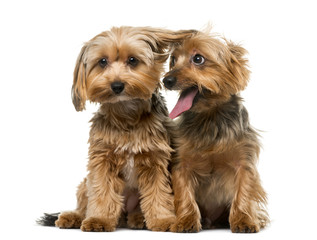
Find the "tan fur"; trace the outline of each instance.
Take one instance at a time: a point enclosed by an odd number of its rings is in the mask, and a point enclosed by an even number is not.
[[[77,196],[78,205],[76,211],[62,213],[56,222],[56,226],[63,228],[80,228],[84,231],[113,231],[117,227],[120,216],[127,214],[128,224],[130,228],[143,228],[145,223],[148,229],[156,231],[166,231],[175,220],[172,191],[170,185],[170,175],[167,169],[171,158],[171,143],[173,124],[170,120],[163,100],[158,91],[160,84],[159,78],[163,69],[163,64],[168,56],[166,49],[170,42],[181,39],[186,35],[187,31],[175,32],[161,29],[145,28],[120,27],[111,29],[98,35],[84,45],[80,53],[75,67],[72,94],[73,102],[77,112],[85,109],[86,100],[101,103],[100,108],[91,121],[88,173],[87,179],[79,186]],[[115,82],[124,83],[124,90],[119,94],[114,92],[111,84]],[[134,206],[129,206],[129,199],[134,199],[140,197],[140,205]],[[128,62],[131,57],[138,59],[138,63],[135,67]],[[108,61],[103,68],[99,61],[104,58]]]
[[[246,50],[230,41],[201,32],[193,32],[192,36],[185,39],[174,45],[174,50],[172,54],[171,70],[167,73],[165,77],[175,77],[177,81],[174,86],[169,85],[169,89],[182,91],[197,87],[199,91],[190,110],[183,113],[177,121],[179,135],[176,142],[177,153],[175,163],[172,169],[172,181],[175,198],[175,206],[177,219],[171,230],[177,232],[195,232],[200,230],[202,226],[208,228],[230,223],[231,232],[257,232],[269,222],[264,206],[266,202],[266,194],[261,185],[256,165],[260,149],[260,145],[256,131],[250,126],[247,112],[238,93],[246,87],[249,76],[249,71],[247,67]],[[206,61],[200,65],[196,65],[191,61],[196,54],[202,55]]]

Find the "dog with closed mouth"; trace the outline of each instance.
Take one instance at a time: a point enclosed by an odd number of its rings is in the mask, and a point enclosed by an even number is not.
[[[177,120],[176,157],[172,170],[172,182],[175,199],[176,221],[171,227],[171,231],[178,232],[196,232],[202,228],[212,228],[222,226],[230,226],[232,232],[238,233],[245,232],[257,232],[267,224],[269,220],[265,207],[267,199],[266,194],[262,187],[256,165],[260,150],[259,134],[250,125],[247,111],[243,104],[239,92],[247,86],[250,72],[247,65],[246,52],[244,48],[225,39],[212,35],[208,32],[193,31],[191,35],[174,44],[170,60],[170,69],[163,80],[165,87],[171,90],[180,90],[179,100],[170,114],[171,119],[180,116]]]
[[[120,216],[127,219],[128,228],[144,228],[144,223],[149,230],[158,231],[167,231],[175,220],[173,198],[168,168],[171,158],[172,149],[170,145],[172,141],[173,124],[170,118],[163,99],[159,92],[160,86],[160,78],[163,71],[163,65],[168,57],[167,48],[171,41],[182,39],[186,35],[186,31],[177,32],[147,27],[115,27],[110,30],[103,32],[84,44],[78,57],[74,73],[74,78],[72,90],[72,100],[77,111],[82,111],[85,107],[86,100],[100,104],[100,108],[91,121],[91,127],[89,141],[89,150],[88,175],[79,186],[77,193],[77,207],[75,211],[60,213],[55,225],[61,228],[80,228],[84,231],[114,231],[118,225]],[[45,215],[41,223],[52,222],[54,215]]]

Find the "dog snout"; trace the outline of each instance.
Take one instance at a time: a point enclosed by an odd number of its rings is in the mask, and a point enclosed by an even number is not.
[[[169,89],[170,89],[176,84],[177,80],[177,78],[173,76],[166,76],[163,80],[164,86]]]
[[[112,91],[116,94],[120,94],[124,89],[124,83],[120,82],[121,81],[118,81],[111,83],[111,87]]]

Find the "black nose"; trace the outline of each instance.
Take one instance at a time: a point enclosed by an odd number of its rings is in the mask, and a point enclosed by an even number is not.
[[[177,80],[177,78],[173,76],[166,76],[163,80],[164,86],[169,89],[170,89],[176,84]]]
[[[112,83],[111,84],[111,88],[115,94],[117,94],[121,93],[124,89],[124,83],[117,81]]]

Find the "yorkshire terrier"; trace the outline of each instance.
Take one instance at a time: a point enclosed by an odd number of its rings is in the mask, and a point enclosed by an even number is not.
[[[186,37],[174,45],[170,59],[170,69],[163,80],[165,87],[171,90],[180,90],[180,96],[176,105],[170,114],[171,119],[180,115],[177,121],[176,156],[175,163],[172,168],[172,182],[175,200],[176,222],[171,227],[171,231],[178,232],[196,232],[202,228],[230,227],[232,232],[239,233],[250,233],[257,232],[269,222],[268,215],[265,209],[266,199],[266,194],[262,187],[256,165],[260,150],[259,135],[250,125],[247,112],[238,93],[245,88],[249,78],[248,61],[245,57],[246,50],[230,41],[199,31],[193,31],[191,35]]]
[[[172,149],[170,145],[172,140],[173,125],[162,97],[159,93],[160,85],[160,77],[163,70],[163,65],[168,57],[167,48],[171,41],[183,39],[187,32],[174,32],[166,30],[146,27],[120,27],[103,32],[86,43],[79,54],[74,72],[74,78],[72,90],[72,100],[77,111],[82,111],[85,107],[86,100],[100,104],[100,108],[91,121],[91,127],[89,141],[89,157],[87,178],[80,184],[77,193],[77,207],[75,211],[61,213],[55,223],[58,228],[79,228],[83,231],[114,231],[118,224],[120,216],[127,215],[128,228],[143,228],[144,223],[149,230],[158,231],[167,231],[175,218],[172,190],[170,184],[170,175],[168,168],[171,158]]]

